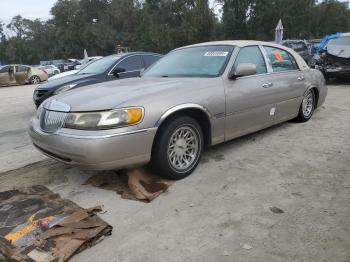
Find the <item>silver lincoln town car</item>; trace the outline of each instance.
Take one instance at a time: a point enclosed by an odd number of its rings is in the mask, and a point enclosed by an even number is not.
[[[178,179],[189,175],[196,167],[205,146],[218,144],[249,133],[292,119],[298,122],[304,122],[310,119],[315,109],[324,103],[327,92],[324,78],[320,72],[309,68],[302,58],[294,51],[286,47],[269,43],[253,41],[222,41],[205,43],[182,47],[174,50],[146,70],[140,78],[106,82],[72,90],[50,98],[39,107],[35,118],[31,121],[29,133],[34,145],[46,155],[62,162],[90,169],[117,169],[142,165],[149,163],[154,172],[171,179]]]

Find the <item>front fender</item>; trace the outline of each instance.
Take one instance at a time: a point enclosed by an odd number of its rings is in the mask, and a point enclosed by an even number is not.
[[[198,109],[205,113],[211,122],[212,116],[208,109],[201,105],[192,103],[187,103],[185,104],[178,105],[167,110],[160,118],[157,122],[156,121],[155,127],[159,127],[166,119],[166,118],[172,114],[177,112],[181,110],[188,109]]]

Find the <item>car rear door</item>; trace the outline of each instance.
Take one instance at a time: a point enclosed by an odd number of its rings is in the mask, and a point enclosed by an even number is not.
[[[25,84],[28,77],[28,72],[30,69],[29,67],[18,65],[20,66],[15,66],[15,79],[17,84]]]
[[[264,46],[263,49],[266,56],[269,69],[271,73],[268,80],[272,83],[271,89],[274,93],[274,97],[276,105],[276,110],[274,118],[274,123],[278,123],[295,117],[298,113],[299,107],[301,103],[302,96],[306,89],[306,85],[303,73],[299,68],[293,56],[285,50],[270,46]]]
[[[231,70],[235,70],[235,67],[242,63],[247,63],[256,64],[257,72],[255,75],[240,77],[233,80],[228,79],[224,79],[226,98],[226,119],[225,138],[228,140],[266,127],[272,125],[274,112],[276,107],[274,93],[274,88],[273,88],[267,67],[265,58],[259,46],[250,46],[246,47],[240,48],[237,55],[233,66]]]

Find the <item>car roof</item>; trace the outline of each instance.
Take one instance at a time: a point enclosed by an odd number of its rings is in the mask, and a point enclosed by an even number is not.
[[[251,46],[262,45],[278,48],[286,51],[293,55],[298,65],[301,70],[305,70],[309,69],[309,67],[306,63],[304,59],[296,52],[290,48],[289,48],[285,46],[269,42],[250,40],[226,40],[222,41],[217,41],[200,43],[186,46],[175,49],[175,50],[179,50],[185,48],[196,47],[205,46],[226,45],[241,47]]]
[[[149,55],[162,56],[162,54],[150,52],[125,52],[127,53],[122,53],[110,55],[113,56],[117,56],[124,57],[132,55]]]
[[[289,49],[281,45],[269,42],[260,41],[250,40],[225,40],[223,41],[219,41],[207,42],[196,44],[186,46],[178,48],[179,49],[183,48],[200,46],[217,45],[228,45],[242,47],[256,45],[266,45],[283,49]]]

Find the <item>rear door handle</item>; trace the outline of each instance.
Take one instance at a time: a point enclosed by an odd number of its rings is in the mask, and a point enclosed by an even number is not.
[[[269,82],[267,83],[265,83],[261,86],[264,88],[268,88],[274,85],[272,84],[274,83]]]
[[[304,79],[304,77],[302,76],[300,76],[297,78],[299,81],[303,81]]]

